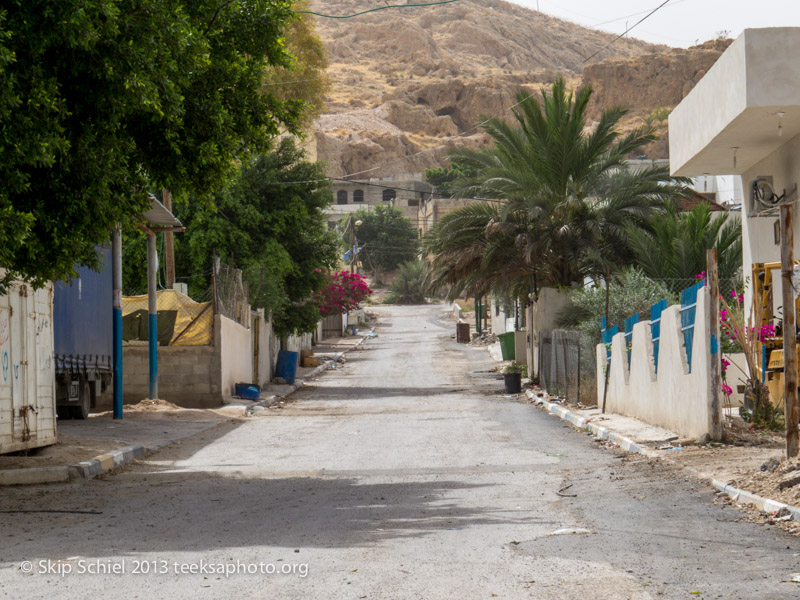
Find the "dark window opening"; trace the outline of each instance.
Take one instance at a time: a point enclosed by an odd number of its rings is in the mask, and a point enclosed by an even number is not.
[[[347,204],[348,202],[348,195],[347,191],[343,190],[339,190],[337,193],[337,204],[341,205],[343,204]]]
[[[358,189],[353,191],[353,202],[356,203],[356,202],[360,203],[364,201],[364,194],[363,190]]]
[[[415,207],[419,206],[419,201],[416,199],[409,199],[408,202],[408,206],[411,207]]]
[[[382,197],[383,201],[391,201],[395,200],[396,196],[396,191],[393,189],[385,189],[384,188]]]

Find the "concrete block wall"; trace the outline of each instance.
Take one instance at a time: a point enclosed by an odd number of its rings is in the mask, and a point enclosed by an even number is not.
[[[170,346],[158,348],[159,372],[159,394],[160,398],[181,406],[197,408],[221,405],[219,358],[214,346]],[[126,345],[123,349],[123,399],[125,404],[133,404],[149,397],[149,354],[147,345]],[[110,407],[112,401],[110,389],[98,399],[98,407],[104,408]]]
[[[698,292],[690,372],[681,326],[679,305],[670,306],[662,314],[657,373],[654,362],[650,321],[642,321],[633,327],[630,365],[629,367],[624,333],[617,334],[612,342],[608,388],[606,398],[606,411],[638,418],[648,423],[669,429],[684,437],[698,437],[703,434],[713,435],[711,400],[713,391],[711,377],[712,360],[719,360],[719,354],[711,355],[711,329],[708,316],[710,299],[708,289],[704,288]],[[602,407],[606,370],[609,365],[606,347],[600,343],[597,347],[597,391],[598,405]]]

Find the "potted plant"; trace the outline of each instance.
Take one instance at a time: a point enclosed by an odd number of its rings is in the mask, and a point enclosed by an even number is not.
[[[521,392],[521,380],[523,375],[527,375],[527,364],[513,361],[503,369],[505,394],[515,394]]]

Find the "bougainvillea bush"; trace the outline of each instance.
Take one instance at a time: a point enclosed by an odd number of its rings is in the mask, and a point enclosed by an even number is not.
[[[373,293],[362,276],[358,274],[352,274],[346,271],[330,272],[326,274],[326,282],[316,296],[320,312],[323,317],[351,312],[360,308],[360,304]]]

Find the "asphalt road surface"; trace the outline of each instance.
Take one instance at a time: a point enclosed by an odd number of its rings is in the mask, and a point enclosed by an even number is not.
[[[455,344],[453,322],[439,320],[443,306],[381,308],[378,336],[348,355],[347,368],[329,373],[294,397],[288,408],[210,430],[103,479],[81,483],[0,490],[0,509],[91,511],[98,514],[54,513],[0,513],[0,598],[120,598],[505,599],[799,598],[800,585],[781,581],[800,568],[800,542],[780,530],[745,522],[737,509],[714,505],[712,490],[678,471],[609,449],[531,405],[503,397],[485,349]],[[555,493],[568,484],[571,498]]]

